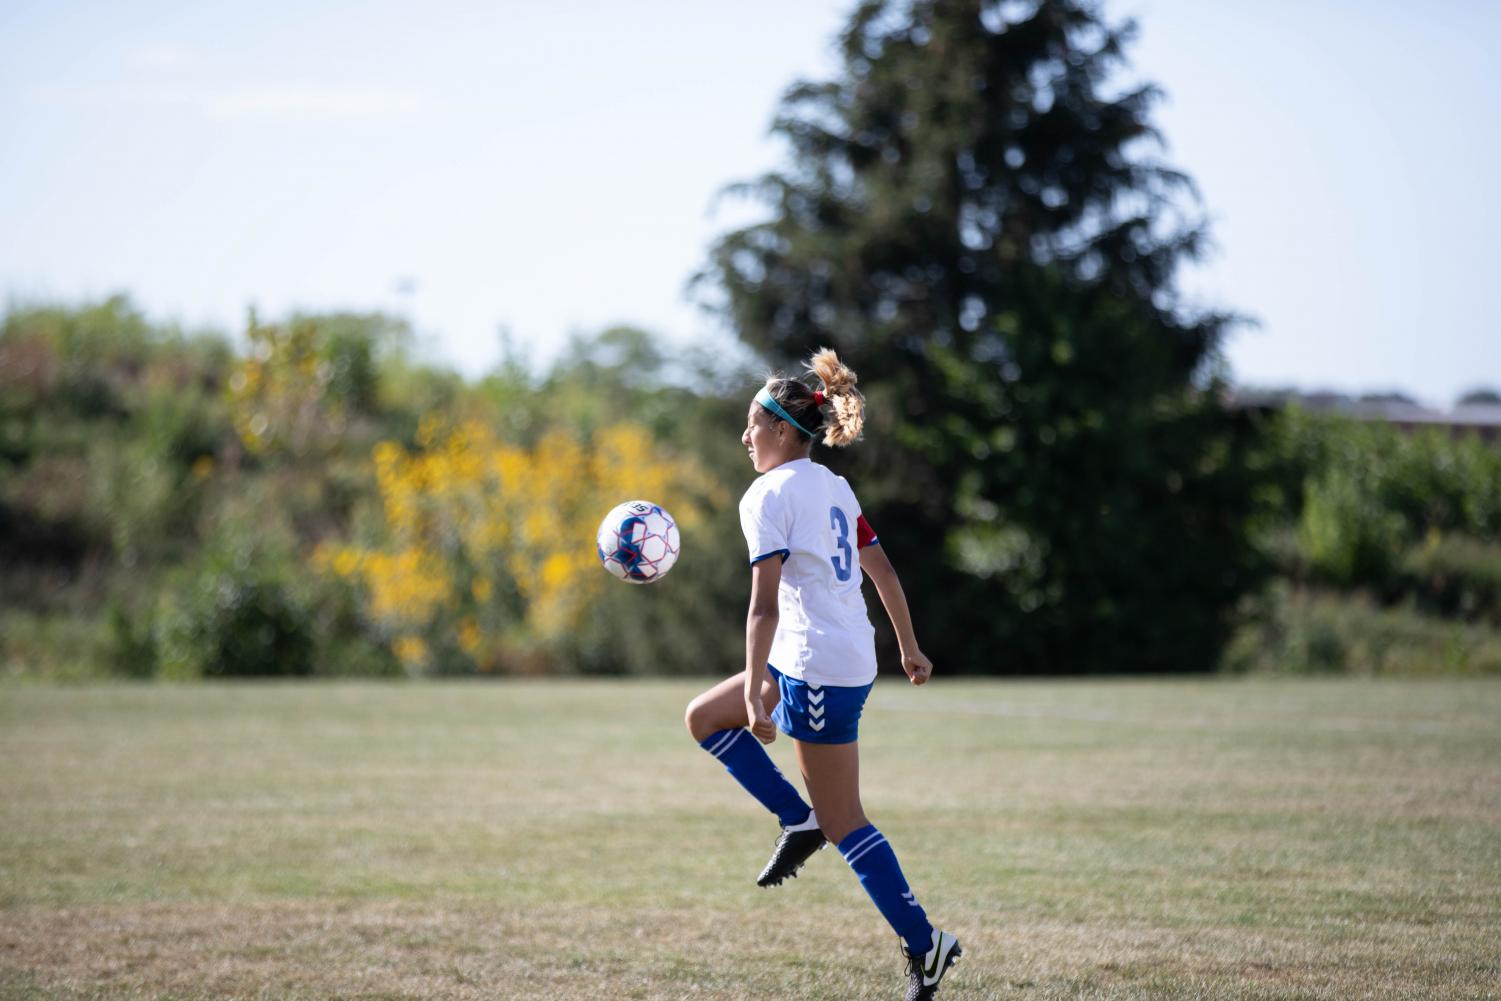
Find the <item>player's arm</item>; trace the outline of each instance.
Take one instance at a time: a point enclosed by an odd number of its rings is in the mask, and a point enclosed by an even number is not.
[[[903,668],[913,685],[924,684],[932,672],[932,664],[918,646],[905,594],[895,570],[881,545],[872,538],[871,544],[863,544],[859,551],[862,569],[875,585],[897,637]]]
[[[751,564],[752,586],[746,626],[745,700],[750,727],[754,735],[765,744],[775,740],[776,730],[763,705],[761,692],[767,677],[767,666],[779,619],[778,592],[783,561],[781,554],[774,554]]]

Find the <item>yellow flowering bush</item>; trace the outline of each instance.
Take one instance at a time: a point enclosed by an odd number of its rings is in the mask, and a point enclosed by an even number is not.
[[[620,501],[641,497],[663,502],[685,528],[700,520],[705,478],[696,464],[658,449],[646,429],[630,424],[606,425],[585,442],[559,429],[545,433],[530,447],[502,440],[482,421],[446,422],[430,417],[420,424],[415,450],[387,440],[374,447],[373,460],[382,514],[381,538],[377,546],[324,545],[314,555],[319,567],[361,588],[370,614],[391,637],[393,651],[411,673],[445,669],[454,663],[483,670],[517,669],[573,630],[602,588],[616,585],[598,566],[594,536],[601,516]]]

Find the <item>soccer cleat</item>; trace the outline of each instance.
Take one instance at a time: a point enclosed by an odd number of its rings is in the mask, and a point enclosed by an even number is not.
[[[936,930],[932,934],[932,947],[922,956],[914,955],[903,943],[902,950],[908,961],[909,971],[909,985],[905,1001],[926,1001],[936,995],[940,982],[946,972],[962,956],[962,950],[955,936]]]
[[[787,877],[794,877],[810,856],[825,846],[827,841],[821,830],[815,826],[809,829],[797,830],[784,828],[776,841],[771,858],[757,879],[757,885],[763,888],[781,884]]]

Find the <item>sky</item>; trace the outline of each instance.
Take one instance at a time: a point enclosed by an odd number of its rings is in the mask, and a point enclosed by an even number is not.
[[[767,132],[779,95],[794,79],[835,73],[833,39],[853,5],[822,0],[764,0],[754,5],[640,0],[635,4],[431,3],[88,3],[9,0],[0,6],[0,298],[10,305],[128,293],[153,319],[236,331],[250,306],[269,319],[295,309],[386,309],[411,319],[427,354],[474,376],[497,362],[503,329],[514,345],[542,364],[573,334],[629,322],[673,342],[733,347],[733,334],[689,301],[685,287],[717,234],[756,218],[754,206],[714,198],[723,186],[777,167],[785,151]],[[1218,250],[1180,278],[1194,300],[1256,319],[1230,337],[1226,352],[1237,383],[1357,392],[1401,390],[1440,406],[1476,385],[1501,386],[1492,235],[1501,231],[1494,167],[1501,157],[1501,64],[1487,49],[1501,33],[1501,3],[1438,0],[1422,5],[1377,0],[1271,0],[1256,4],[1106,0],[1107,15],[1139,22],[1131,72],[1166,92],[1154,118],[1167,140],[1166,158],[1196,180]]]

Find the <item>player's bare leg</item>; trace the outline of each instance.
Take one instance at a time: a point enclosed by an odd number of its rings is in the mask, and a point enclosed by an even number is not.
[[[895,854],[882,833],[864,815],[860,800],[858,742],[839,744],[817,744],[795,741],[799,764],[818,819],[827,838],[834,842],[883,916],[901,938],[908,963],[908,999],[924,1001],[934,996],[945,973],[963,952],[955,936],[933,928],[906,881]]]
[[[777,816],[781,828],[771,859],[756,881],[763,887],[778,884],[796,872],[809,856],[824,844],[816,815],[773,763],[757,739],[746,729],[749,725],[744,694],[745,672],[741,672],[711,687],[691,701],[685,713],[685,725],[694,739],[723,765],[742,787]],[[781,698],[777,685],[769,679],[762,684],[762,701],[768,712],[774,711]]]
[[[853,831],[870,823],[863,813],[859,791],[859,764],[858,741],[841,744],[818,744],[794,740],[798,763],[815,812],[819,818],[821,828],[828,840],[836,844]]]

